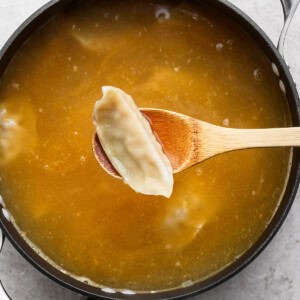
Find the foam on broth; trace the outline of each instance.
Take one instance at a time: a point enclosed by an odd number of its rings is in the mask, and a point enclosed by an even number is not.
[[[272,72],[271,63],[243,31],[224,17],[202,7],[194,7],[184,2],[163,3],[142,1],[123,1],[112,6],[104,1],[86,1],[78,7],[57,15],[31,37],[16,54],[0,83],[1,111],[6,113],[2,117],[0,130],[1,144],[1,194],[17,225],[27,238],[58,266],[75,275],[89,278],[95,283],[111,287],[145,291],[173,288],[207,277],[226,266],[247,250],[260,236],[273,216],[285,186],[289,163],[290,151],[282,148],[239,151],[218,156],[175,176],[174,191],[170,199],[137,194],[119,180],[110,177],[99,166],[91,151],[91,139],[94,132],[91,115],[95,101],[101,97],[100,87],[104,85],[118,86],[132,95],[138,106],[162,108],[179,112],[218,125],[246,128],[281,127],[289,124],[286,100],[278,85],[278,79]],[[10,156],[4,143],[19,148]],[[13,120],[17,127],[5,126],[5,119]]]

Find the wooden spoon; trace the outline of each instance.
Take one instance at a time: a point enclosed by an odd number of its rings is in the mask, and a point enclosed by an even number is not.
[[[164,152],[169,159],[173,169],[173,173],[177,173],[216,155],[231,151],[249,148],[268,147],[295,146],[300,146],[300,127],[279,128],[257,129],[238,129],[221,127],[174,112],[160,109],[144,108],[141,111],[148,120],[154,133],[163,147]],[[96,133],[93,138],[92,145],[94,154],[98,162],[106,172],[115,177],[121,179],[121,177],[110,162],[103,149]]]

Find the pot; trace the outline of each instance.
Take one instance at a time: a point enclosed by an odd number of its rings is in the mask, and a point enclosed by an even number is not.
[[[119,292],[106,288],[99,288],[77,280],[65,274],[51,265],[40,256],[28,245],[15,228],[10,220],[10,215],[0,196],[0,226],[4,235],[0,232],[0,250],[6,236],[17,250],[35,267],[50,278],[62,285],[77,292],[96,299],[142,299],[180,299],[204,292],[222,283],[238,273],[257,257],[273,238],[285,219],[295,198],[300,179],[300,148],[294,148],[293,152],[290,172],[285,192],[279,207],[272,220],[262,235],[252,247],[234,262],[216,274],[189,287],[183,287],[163,292],[138,294],[134,293]],[[255,41],[273,63],[273,71],[277,73],[280,86],[286,95],[291,114],[292,126],[300,126],[300,103],[295,84],[283,57],[283,47],[286,34],[291,20],[300,0],[281,0],[284,11],[285,23],[279,40],[278,51],[263,31],[247,16],[233,5],[224,0],[194,0],[230,17],[237,25],[242,27]],[[0,53],[0,78],[7,66],[20,46],[32,33],[38,27],[44,23],[59,10],[74,5],[75,0],[52,0],[36,12],[21,25],[4,46]],[[0,283],[0,299],[10,299],[2,288]]]

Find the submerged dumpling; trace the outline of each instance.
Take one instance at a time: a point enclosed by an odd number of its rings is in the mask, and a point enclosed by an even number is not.
[[[33,150],[37,140],[36,123],[34,110],[25,97],[16,97],[14,98],[4,99],[0,106],[0,166],[6,165],[17,158],[22,154],[30,152]]]
[[[161,146],[155,137],[148,122],[141,113],[130,96],[118,88],[107,86],[102,88],[103,98],[96,102],[94,110],[94,122],[100,142],[106,154],[115,168],[123,178],[124,182],[137,192],[149,195],[161,195],[167,197],[171,196],[173,188],[173,177],[172,168],[170,162],[164,153]]]

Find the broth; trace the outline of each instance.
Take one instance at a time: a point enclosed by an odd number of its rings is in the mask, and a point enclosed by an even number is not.
[[[8,209],[14,218],[16,224],[29,240],[57,265],[74,275],[87,277],[95,283],[115,288],[124,288],[143,291],[173,288],[206,278],[232,262],[249,248],[260,236],[272,218],[280,201],[289,168],[290,148],[244,150],[220,155],[174,176],[174,191],[170,199],[137,194],[121,181],[113,178],[100,168],[91,151],[91,139],[95,130],[92,121],[92,112],[95,101],[101,97],[101,85],[111,85],[119,87],[131,95],[139,107],[152,107],[172,110],[218,125],[241,128],[283,127],[290,124],[285,96],[280,91],[277,77],[272,73],[271,63],[245,32],[225,17],[203,7],[177,1],[168,2],[124,1],[112,5],[106,1],[86,1],[70,11],[61,12],[33,34],[14,57],[0,83],[1,131],[1,155],[0,159],[1,193]]]

